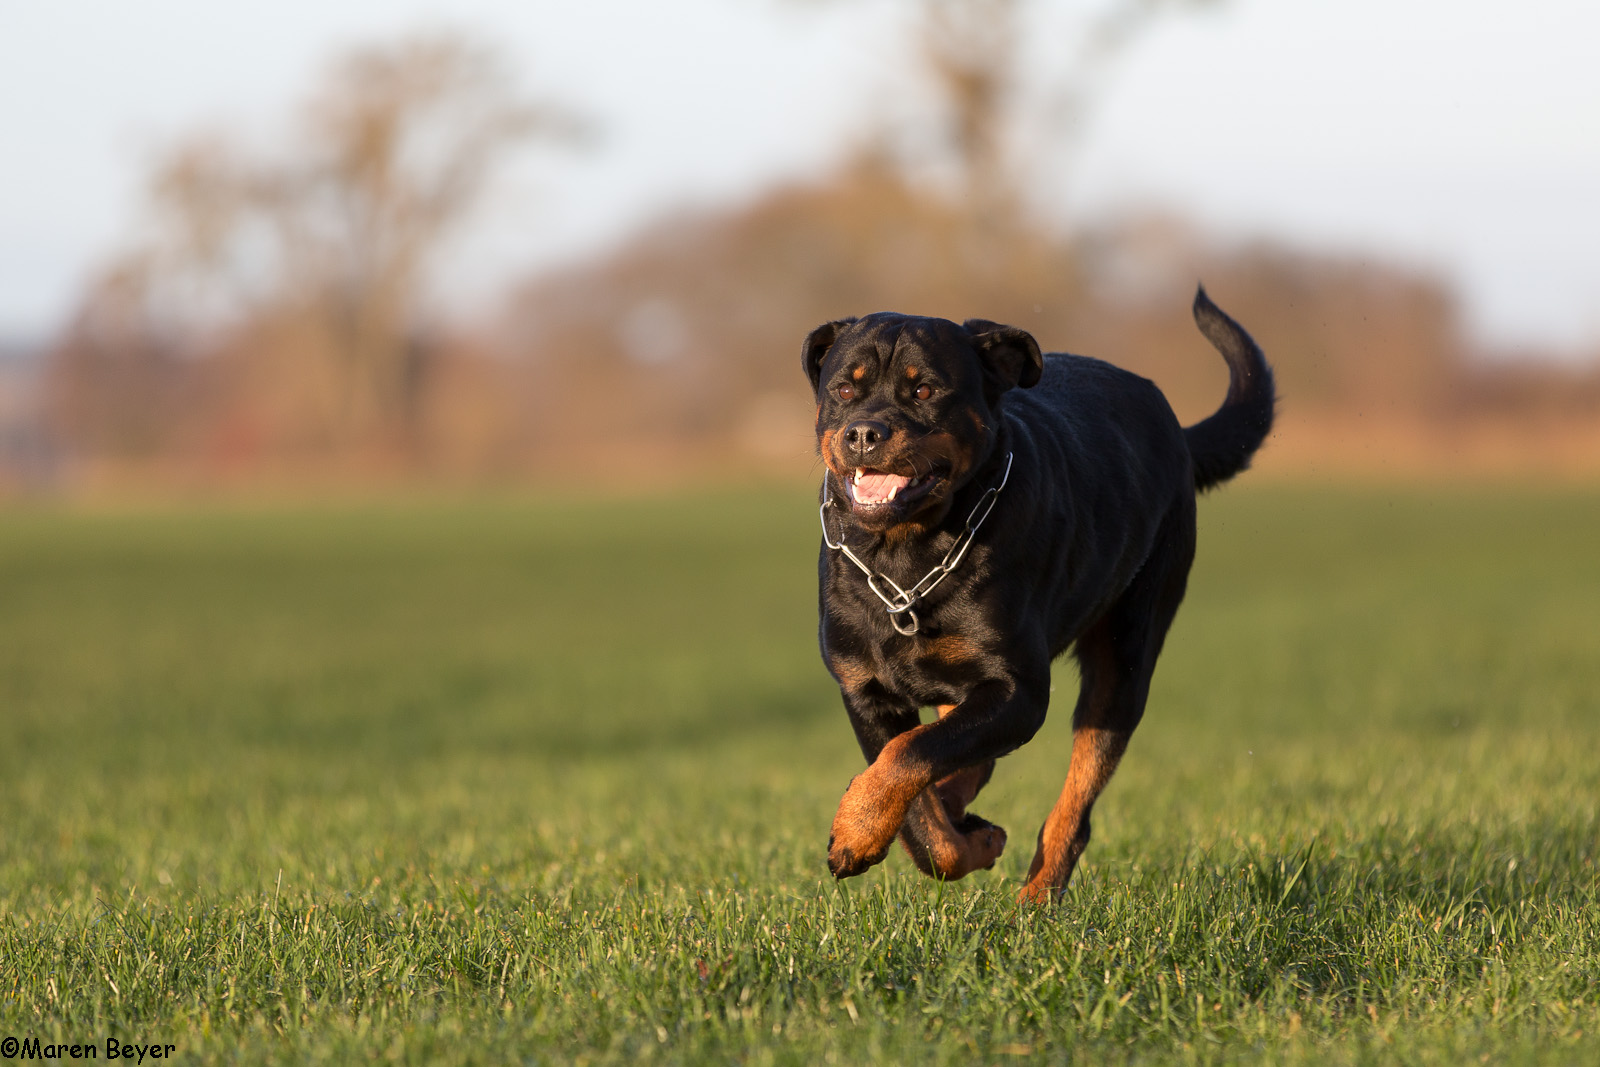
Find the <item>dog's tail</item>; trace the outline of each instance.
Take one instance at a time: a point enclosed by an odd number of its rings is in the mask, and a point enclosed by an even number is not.
[[[1201,286],[1197,291],[1192,310],[1198,327],[1229,364],[1230,384],[1224,403],[1214,414],[1184,430],[1193,463],[1196,490],[1205,491],[1244,471],[1272,428],[1276,402],[1273,372],[1259,346],[1242,327],[1212,303]]]

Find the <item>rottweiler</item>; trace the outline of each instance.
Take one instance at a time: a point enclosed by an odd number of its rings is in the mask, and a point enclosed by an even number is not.
[[[1090,837],[1090,813],[1142,717],[1156,660],[1185,591],[1196,544],[1196,496],[1244,470],[1271,429],[1276,403],[1272,369],[1251,336],[1198,289],[1192,310],[1199,329],[1227,362],[1231,384],[1216,413],[1185,429],[1153,382],[1102,361],[1068,354],[1048,355],[1025,330],[974,318],[964,323],[884,312],[826,323],[805,337],[802,362],[817,398],[816,433],[822,461],[819,643],[869,767],[850,782],[832,823],[827,863],[837,879],[857,875],[883,860],[897,835],[922,872],[950,880],[993,866],[1006,844],[1006,832],[967,809],[1001,757],[1030,740],[1046,718],[1053,658],[1072,648],[1081,676],[1066,785],[1041,829],[1022,898],[1047,902],[1060,895]],[[937,718],[923,724],[922,708],[936,708]]]

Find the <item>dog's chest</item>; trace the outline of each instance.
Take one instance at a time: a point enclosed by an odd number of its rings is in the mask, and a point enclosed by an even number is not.
[[[958,703],[992,671],[988,651],[993,634],[962,596],[945,600],[936,606],[921,606],[918,632],[906,636],[895,631],[881,603],[868,602],[851,591],[834,590],[823,632],[824,654],[834,674],[846,688],[869,692],[902,705],[925,707]]]

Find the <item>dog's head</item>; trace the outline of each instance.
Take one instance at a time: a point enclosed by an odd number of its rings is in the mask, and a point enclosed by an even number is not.
[[[823,324],[808,335],[803,346],[803,364],[817,397],[818,452],[832,474],[833,489],[859,526],[880,533],[902,526],[925,527],[942,520],[953,496],[991,452],[998,423],[997,404],[1005,390],[1036,384],[1044,366],[1039,346],[1028,332],[982,320],[969,320],[961,325],[942,319],[880,313]]]

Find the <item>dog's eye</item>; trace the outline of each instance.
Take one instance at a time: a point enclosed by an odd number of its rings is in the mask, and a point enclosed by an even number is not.
[[[836,391],[840,399],[847,401],[853,399],[856,393],[855,387],[851,383],[840,384]]]
[[[915,392],[915,397],[919,400],[925,401],[931,398],[932,390],[930,386],[925,383],[920,385]]]

